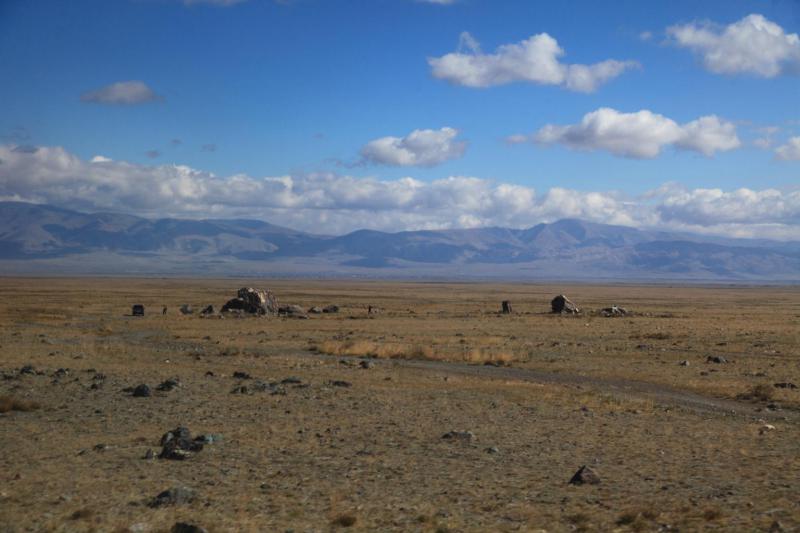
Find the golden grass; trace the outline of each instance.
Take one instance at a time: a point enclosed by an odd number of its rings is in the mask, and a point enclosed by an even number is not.
[[[363,340],[347,341],[328,340],[311,346],[311,350],[322,354],[338,356],[364,357],[382,359],[413,359],[439,361],[452,361],[505,366],[513,362],[515,358],[512,354],[504,351],[476,348],[453,352],[441,351],[436,351],[431,347],[417,344],[397,343],[382,343]]]

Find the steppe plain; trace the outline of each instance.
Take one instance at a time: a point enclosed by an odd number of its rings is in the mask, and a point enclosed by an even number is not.
[[[214,531],[783,531],[800,529],[800,390],[790,386],[800,383],[800,287],[680,286],[361,282],[289,280],[49,279],[1,278],[0,295],[0,531],[170,531],[179,521]],[[242,286],[270,288],[281,302],[307,307],[337,304],[340,312],[297,318],[202,318],[177,312],[181,304],[220,306]],[[213,441],[185,461],[158,459],[161,436],[180,425]],[[564,292],[584,311],[575,317],[549,314],[550,298]],[[182,503],[154,505],[155,496],[172,487],[185,487],[192,496]],[[589,465],[601,479],[599,484],[572,485],[567,482],[581,465]],[[597,310],[615,304],[629,309],[629,317],[605,318]],[[130,388],[148,383],[151,396],[133,397]],[[167,392],[156,387],[173,376],[180,384]],[[146,307],[145,317],[130,317],[132,303]],[[511,300],[514,314],[501,315],[500,301]],[[450,431],[472,433],[471,438],[442,438]]]

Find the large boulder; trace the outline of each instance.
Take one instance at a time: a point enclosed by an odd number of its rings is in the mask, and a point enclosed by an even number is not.
[[[277,300],[271,291],[245,287],[238,290],[237,297],[228,301],[222,308],[222,312],[237,310],[250,314],[264,315],[277,313],[278,309]]]
[[[555,297],[551,302],[551,308],[553,313],[566,314],[576,314],[580,312],[580,309],[563,294]]]

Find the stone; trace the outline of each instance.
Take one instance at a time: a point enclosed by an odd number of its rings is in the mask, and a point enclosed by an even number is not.
[[[146,384],[139,384],[133,389],[132,394],[135,397],[147,397],[151,396],[151,392],[150,387]]]
[[[139,304],[136,304],[132,306],[132,310],[131,312],[132,316],[144,316],[144,311],[145,309],[143,305]]]
[[[176,522],[171,529],[171,533],[207,533],[206,529],[196,525],[184,522]]]
[[[181,486],[177,486],[163,491],[160,493],[150,501],[149,506],[154,508],[164,506],[188,504],[194,500],[195,496],[194,492],[190,489]]]
[[[594,484],[600,484],[600,478],[596,472],[588,466],[584,465],[579,468],[569,481],[569,484],[575,485]]]
[[[233,374],[233,378],[238,379],[251,379],[251,377],[248,372],[239,371],[235,371]]]
[[[363,369],[371,369],[374,367],[374,363],[372,361],[366,360],[361,360],[359,363],[359,367]]]
[[[491,454],[495,454],[499,453],[499,449],[497,447],[493,446],[485,449],[486,453]]]
[[[580,312],[580,309],[564,295],[559,295],[552,299],[551,303],[551,307],[552,313],[561,314],[576,314]]]
[[[273,314],[278,312],[278,307],[277,300],[271,291],[247,287],[243,287],[238,290],[237,297],[230,300],[222,307],[222,312],[237,311],[241,311],[245,313],[259,315]]]
[[[721,356],[708,356],[706,360],[707,363],[724,364],[728,363],[728,361],[725,357]]]
[[[507,300],[503,301],[502,302],[502,313],[505,314],[510,314],[513,312],[511,302]]]
[[[37,374],[33,365],[27,364],[29,365],[25,365],[20,368],[18,373],[21,375],[32,375]]]
[[[308,318],[303,308],[298,305],[290,304],[292,305],[283,305],[278,308],[278,314],[282,316],[290,317],[295,318]]]
[[[285,385],[288,384],[298,384],[302,383],[302,379],[293,376],[289,376],[291,377],[284,378],[280,383]]]
[[[319,314],[323,313],[323,309],[321,307],[317,306],[312,306],[314,307],[309,308],[308,313],[311,314]]]
[[[797,387],[794,383],[788,382],[778,382],[780,383],[775,383],[774,386],[775,388],[790,389],[797,389]]]
[[[446,433],[440,437],[444,440],[447,440],[463,442],[470,442],[474,440],[476,435],[471,431],[458,431],[454,430]]]
[[[147,460],[151,460],[155,458],[156,457],[155,454],[152,449],[148,449],[145,453],[143,459]]]
[[[178,427],[162,435],[161,441],[162,450],[159,456],[160,459],[183,460],[190,458],[195,453],[203,450],[203,443],[192,439],[190,431],[184,427]]]
[[[352,383],[346,381],[340,380],[330,380],[332,381],[328,381],[328,385],[335,387],[341,387],[348,388],[352,386]]]
[[[200,315],[203,316],[207,316],[215,314],[215,310],[213,305],[209,305],[202,310],[201,309]]]
[[[601,310],[601,315],[605,317],[620,317],[628,315],[628,311],[624,308],[615,305]]]
[[[162,391],[170,391],[181,386],[181,381],[177,377],[173,377],[164,381],[157,386],[157,390]]]
[[[684,360],[679,363],[680,367],[681,366],[687,367],[690,366],[690,362],[688,360]]]
[[[182,315],[189,315],[193,314],[193,310],[192,306],[187,304],[184,304],[180,306],[179,310]]]
[[[338,313],[340,309],[339,306],[335,305],[334,303],[323,308],[323,313]]]

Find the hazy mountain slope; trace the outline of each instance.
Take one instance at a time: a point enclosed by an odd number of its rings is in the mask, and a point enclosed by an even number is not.
[[[337,237],[313,235],[255,220],[218,220],[150,219],[110,213],[85,214],[49,206],[7,202],[0,204],[0,272],[20,272],[29,267],[43,273],[69,265],[69,272],[116,273],[135,267],[135,272],[221,273],[327,275],[498,277],[594,279],[693,279],[761,281],[800,280],[800,243],[718,238],[696,235],[659,232],[573,220],[563,220],[526,229],[490,228],[388,233],[364,229]]]

